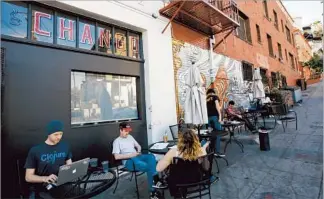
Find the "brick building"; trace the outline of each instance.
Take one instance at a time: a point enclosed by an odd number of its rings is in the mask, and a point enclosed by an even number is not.
[[[261,72],[266,89],[283,85],[295,86],[300,75],[293,32],[293,20],[285,8],[280,1],[259,1],[253,0],[243,1],[224,0],[220,1],[198,1],[192,6],[180,6],[182,1],[178,2],[178,6],[169,6],[169,10],[164,8],[160,10],[160,13],[172,20],[172,27],[173,49],[176,93],[178,101],[178,115],[182,113],[183,97],[184,93],[183,89],[184,82],[183,78],[186,68],[190,66],[190,62],[197,64],[207,85],[213,85],[223,101],[233,99],[240,102],[240,104],[247,104],[246,100],[247,93],[251,92],[250,87],[252,79],[253,69],[259,67]],[[205,7],[199,7],[201,3],[206,4]],[[209,33],[204,26],[210,27]],[[225,16],[233,20],[228,22]],[[192,57],[196,57],[195,62],[192,62]],[[208,20],[204,19],[204,16],[209,16]],[[214,13],[213,7],[218,13]],[[215,21],[219,21],[218,25]]]

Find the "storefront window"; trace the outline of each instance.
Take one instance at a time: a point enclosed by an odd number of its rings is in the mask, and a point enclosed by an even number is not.
[[[93,24],[89,23],[85,23],[81,21],[79,23],[79,47],[85,49],[91,50],[95,50],[95,27]]]
[[[36,41],[40,41],[49,43],[53,43],[54,21],[54,19],[53,12],[42,8],[34,7],[33,6],[32,17],[32,26],[31,39]]]
[[[115,46],[115,54],[118,55],[127,56],[126,38],[126,31],[121,30],[117,29],[115,31],[115,36],[114,40]]]
[[[98,43],[98,48],[99,52],[103,52],[111,54],[112,52],[112,29],[109,27],[103,26],[99,26],[97,31],[98,33],[98,39],[97,37]]]
[[[61,15],[57,17],[57,44],[73,47],[76,47],[76,20],[72,18]]]
[[[138,58],[136,59],[140,58],[139,53],[139,35],[131,33],[129,35],[129,43],[128,41],[129,49],[128,47],[129,51],[129,56],[133,58]]]
[[[136,96],[136,77],[123,76],[102,74],[81,72],[71,72],[71,120],[72,124],[96,123],[100,122],[121,120],[134,119],[138,119],[138,114]]]
[[[27,7],[25,3],[17,2],[6,2],[2,1],[1,4],[1,34],[20,38],[27,38],[27,30],[28,22],[27,11]]]

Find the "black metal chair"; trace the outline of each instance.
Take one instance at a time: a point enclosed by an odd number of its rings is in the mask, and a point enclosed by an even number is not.
[[[110,167],[116,167],[116,185],[114,189],[113,194],[115,194],[115,192],[118,186],[119,182],[120,175],[127,172],[131,173],[130,182],[134,176],[135,181],[136,189],[137,198],[139,199],[139,195],[138,184],[137,177],[145,173],[146,172],[143,172],[135,170],[135,165],[133,161],[133,166],[134,170],[132,171],[128,170],[122,163],[122,160],[116,160],[113,154],[110,162]],[[112,153],[113,150],[113,142],[111,142],[111,146],[110,148]],[[122,159],[125,160],[131,160],[129,159]]]
[[[194,161],[184,160],[178,157],[173,158],[173,162],[170,166],[169,187],[171,195],[175,198],[202,198],[202,196],[209,195],[209,198],[211,198],[210,190],[210,186],[211,182],[210,180],[212,175],[211,172],[214,153],[209,153],[208,155],[201,157],[197,160]]]
[[[296,126],[296,131],[298,128],[298,122],[297,113],[293,110],[289,110],[289,107],[285,104],[282,104],[278,105],[274,105],[270,106],[272,114],[276,117],[277,115],[279,122],[280,120],[285,133],[285,128],[284,121],[286,124],[286,126],[287,128],[288,122],[295,122]],[[292,113],[294,114],[291,114]]]
[[[173,125],[169,126],[170,130],[173,140],[177,140],[178,139],[179,125],[180,124],[175,124],[177,125]]]
[[[26,182],[25,177],[25,168],[24,170],[25,159],[20,159],[16,160],[16,168],[18,181],[19,191],[19,195],[20,199],[30,198],[29,197],[32,191],[31,188],[30,183]]]

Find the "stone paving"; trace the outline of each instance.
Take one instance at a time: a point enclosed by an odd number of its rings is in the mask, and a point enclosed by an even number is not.
[[[213,199],[319,199],[323,198],[322,184],[323,166],[323,89],[322,82],[315,85],[308,86],[307,90],[303,92],[303,103],[299,106],[295,106],[294,109],[298,115],[298,130],[296,131],[293,122],[289,124],[285,133],[281,125],[277,125],[275,129],[270,133],[270,139],[271,151],[260,151],[258,146],[248,139],[244,133],[238,136],[244,144],[244,153],[242,153],[236,144],[229,145],[227,149],[226,156],[229,162],[229,167],[221,160],[219,160],[220,167],[220,180],[211,186]],[[125,199],[136,198],[134,180],[129,181],[129,175],[123,176],[115,194],[112,193],[114,187],[93,198],[97,199],[112,198]],[[148,198],[146,176],[144,175],[140,177],[139,184],[141,198]],[[171,198],[166,190],[165,192],[166,198]]]

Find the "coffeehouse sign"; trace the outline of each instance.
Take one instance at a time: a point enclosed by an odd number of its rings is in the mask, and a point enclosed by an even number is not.
[[[4,11],[2,14],[2,34],[17,37],[28,38],[22,35],[27,35],[28,26],[33,25],[28,29],[32,31],[30,38],[35,41],[44,42],[96,51],[125,56],[129,56],[137,59],[141,58],[139,54],[139,42],[140,34],[130,30],[127,30],[102,23],[97,23],[87,20],[83,20],[80,16],[79,18],[73,17],[59,13],[54,17],[54,12],[46,9],[40,9],[37,7],[33,7],[31,15],[32,23],[28,23],[28,14],[30,14],[25,3],[6,2],[1,4]]]

